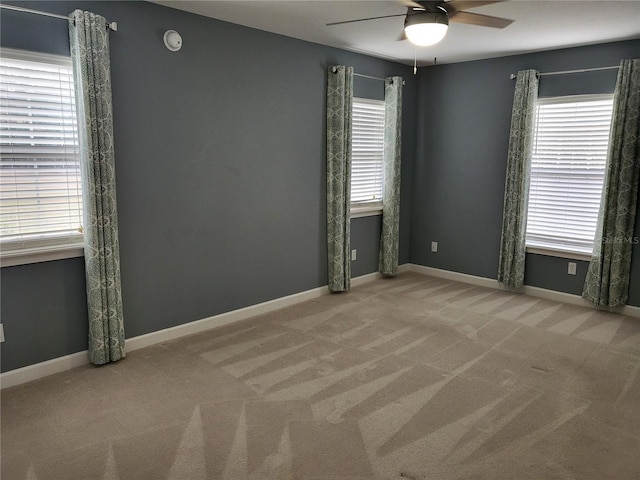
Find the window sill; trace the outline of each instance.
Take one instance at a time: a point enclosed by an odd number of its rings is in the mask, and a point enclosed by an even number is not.
[[[382,202],[372,202],[370,203],[352,203],[350,212],[351,214],[351,218],[370,217],[377,215],[382,215]]]
[[[0,267],[9,267],[71,258],[84,257],[84,249],[82,245],[66,245],[58,247],[35,248],[9,252],[2,252],[0,259]]]
[[[350,210],[350,218],[357,218],[371,216],[382,215],[383,209],[382,205],[377,205],[373,206],[352,206]]]
[[[570,259],[586,261],[591,261],[591,255],[584,253],[554,249],[540,247],[536,247],[526,246],[526,253],[529,253],[543,255]]]

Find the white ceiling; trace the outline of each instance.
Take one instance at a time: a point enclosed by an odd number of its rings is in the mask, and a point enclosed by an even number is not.
[[[558,0],[554,1],[536,0],[512,0],[466,10],[471,12],[508,18],[516,21],[505,29],[495,29],[451,22],[447,35],[443,41],[432,47],[415,47],[407,41],[398,41],[402,32],[404,17],[399,17],[328,27],[326,23],[360,18],[406,13],[406,8],[394,0],[362,1],[333,1],[317,0],[295,1],[244,0],[186,1],[159,0],[155,3],[225,21],[300,39],[397,61],[406,64],[413,64],[415,53],[419,66],[432,64],[435,56],[438,63],[450,63],[568,47],[640,38],[640,0],[604,1]]]

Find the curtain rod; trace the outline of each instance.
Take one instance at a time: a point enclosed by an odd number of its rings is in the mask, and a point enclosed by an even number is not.
[[[2,8],[19,12],[26,13],[34,14],[54,18],[63,19],[68,21],[69,17],[62,15],[22,7],[12,5],[0,4],[0,8]],[[117,31],[117,22],[107,22],[107,28],[113,31]]]
[[[356,73],[354,71],[353,75],[358,77],[375,80],[384,82],[385,80],[384,78],[376,77],[362,74]],[[332,68],[332,72],[336,74],[338,70],[337,69],[334,65]]]
[[[385,82],[385,79],[383,78],[366,75],[353,72],[355,73],[352,75],[359,77],[373,80]],[[402,84],[405,85],[405,81],[403,80]]]
[[[385,79],[383,78],[371,76],[363,74],[355,73],[354,71],[353,75],[359,77],[374,80],[385,82]],[[332,70],[333,73],[337,73],[337,70],[334,66]],[[403,84],[404,86],[405,82],[403,79]]]
[[[538,73],[538,76],[563,75],[566,74],[582,73],[596,71],[608,70],[619,69],[619,66],[610,66],[606,67],[600,67],[581,69],[561,71],[549,72]],[[510,74],[510,79],[514,79],[518,76],[514,74]]]
[[[366,75],[353,72],[355,73],[353,75],[358,77],[375,80],[380,81],[385,81],[385,79],[377,77]]]

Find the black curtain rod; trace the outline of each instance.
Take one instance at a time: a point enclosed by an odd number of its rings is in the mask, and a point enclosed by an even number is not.
[[[26,8],[12,5],[0,4],[0,8],[19,12],[26,13],[34,14],[54,18],[63,19],[68,21],[69,17],[62,15],[31,9]],[[107,28],[113,31],[117,31],[117,22],[107,22]]]

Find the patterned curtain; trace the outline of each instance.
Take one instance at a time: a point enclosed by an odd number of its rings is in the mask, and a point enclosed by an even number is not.
[[[350,214],[352,115],[353,81],[353,67],[334,66],[329,68],[327,90],[327,231],[328,253],[328,287],[333,292],[349,291],[351,275],[350,252]]]
[[[515,88],[510,132],[505,189],[503,218],[498,275],[498,281],[506,286],[518,288],[524,284],[525,259],[525,242],[530,172],[534,127],[535,106],[537,98],[538,83],[537,72],[533,70],[518,71]]]
[[[69,24],[71,51],[76,89],[76,107],[78,114],[84,202],[84,224],[86,279],[89,321],[89,356],[92,363],[102,364],[125,357],[123,314],[122,308],[116,199],[109,46],[109,34],[105,18],[92,13],[75,10],[70,17]]]
[[[626,304],[628,297],[634,226],[636,213],[640,167],[640,60],[622,60],[619,70],[615,93],[606,175],[593,254],[586,277],[582,296],[596,306],[607,307],[614,307]]]
[[[384,169],[383,205],[382,228],[379,258],[379,271],[385,275],[396,275],[398,266],[399,233],[400,193],[401,163],[402,91],[402,78],[397,76],[385,79],[385,114],[384,137],[384,151],[383,155]]]

